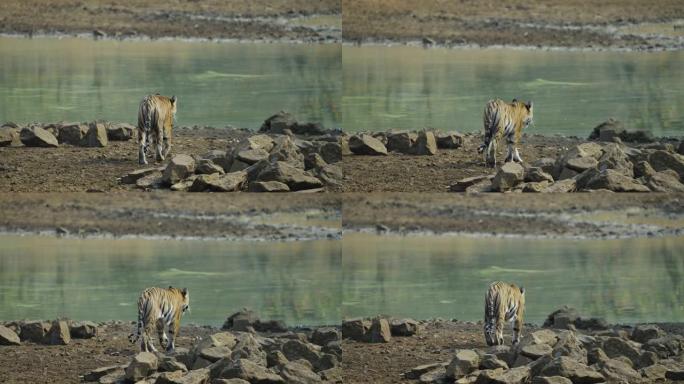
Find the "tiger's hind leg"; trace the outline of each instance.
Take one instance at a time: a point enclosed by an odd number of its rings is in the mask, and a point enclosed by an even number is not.
[[[157,320],[157,326],[156,324],[159,341],[162,348],[166,348],[168,344],[168,338],[165,331],[165,323],[163,318],[161,318]]]
[[[509,162],[513,160],[513,152],[512,145],[509,143],[507,147],[507,151],[506,156],[504,162]]]
[[[496,157],[497,143],[497,139],[493,137],[490,141],[486,150],[486,165],[491,167],[494,168],[496,167]]]
[[[145,153],[147,145],[147,141],[149,140],[148,135],[144,130],[140,130],[139,133],[140,136],[139,141],[139,164],[143,165],[147,164],[146,155]]]
[[[514,147],[513,149],[512,160],[516,162],[521,163],[523,162],[517,148]]]
[[[164,137],[163,126],[159,121],[155,127],[155,143],[156,161],[164,161],[165,157],[164,148]]]
[[[174,319],[169,326],[169,328],[170,338],[166,348],[167,353],[173,354],[175,351],[175,340],[178,334],[180,326],[180,319]]]

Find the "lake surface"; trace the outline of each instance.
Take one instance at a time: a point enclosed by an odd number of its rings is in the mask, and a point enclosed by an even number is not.
[[[650,130],[655,136],[684,136],[684,51],[644,53],[620,52],[554,51],[507,49],[423,49],[419,47],[344,46],[342,50],[344,86],[342,107],[345,131],[376,131],[394,129],[420,129],[424,127],[471,132],[482,131],[482,112],[487,101],[494,98],[534,100],[536,123],[528,128],[527,133],[577,135],[585,138],[595,126],[612,116],[626,123],[626,128]]]
[[[191,312],[184,317],[184,323],[221,325],[227,316],[244,307],[256,310],[263,319],[282,319],[289,325],[303,324],[314,325],[338,323],[341,316],[341,254],[340,241],[331,240],[286,242],[177,241],[82,239],[67,239],[33,236],[0,236],[0,320],[21,319],[51,319],[62,316],[74,319],[101,321],[108,320],[134,320],[137,315],[137,300],[144,287],[165,286],[189,287]]]
[[[483,319],[484,294],[490,282],[498,280],[514,282],[526,288],[526,321],[541,324],[549,313],[565,304],[578,308],[583,316],[601,316],[611,322],[682,321],[684,313],[684,237],[641,238],[622,240],[540,240],[441,236],[404,237],[346,233],[343,242],[343,316],[347,318],[380,314],[412,317],[421,319],[437,317],[474,321]]]
[[[340,102],[342,89],[341,44],[283,44],[188,42],[178,41],[97,41],[81,38],[37,38],[33,39],[0,37],[0,121],[32,122],[79,121],[98,119],[136,123],[138,104],[145,94],[158,92],[164,95],[176,95],[179,101],[177,119],[179,125],[206,125],[220,127],[228,125],[257,129],[266,118],[282,109],[293,113],[299,121],[321,122],[327,128],[341,128]]]

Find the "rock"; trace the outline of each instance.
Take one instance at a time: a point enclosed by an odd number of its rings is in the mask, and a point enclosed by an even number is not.
[[[314,330],[311,337],[311,342],[320,346],[324,346],[333,341],[337,341],[341,340],[341,333],[338,329],[331,327],[321,327]]]
[[[304,169],[304,156],[290,137],[286,136],[282,136],[275,139],[275,144],[268,157],[268,161],[272,163],[278,161],[285,162],[296,168]]]
[[[499,359],[496,355],[490,354],[485,354],[482,358],[480,364],[480,369],[489,369],[489,370],[501,368],[504,369],[508,369],[509,367],[506,361]]]
[[[0,345],[19,345],[21,344],[19,336],[15,332],[8,328],[0,324]]]
[[[155,354],[150,352],[141,352],[134,356],[134,357],[130,364],[125,368],[125,376],[127,380],[137,381],[146,377],[157,370],[158,364],[158,360]]]
[[[551,182],[547,181],[542,181],[540,182],[530,182],[519,184],[519,186],[522,186],[522,190],[523,192],[532,193],[538,193],[542,192],[551,185]]]
[[[684,367],[672,367],[668,368],[665,374],[665,378],[672,380],[679,381],[684,380]]]
[[[597,168],[601,171],[603,170],[610,169],[615,171],[630,178],[634,178],[633,165],[629,158],[620,145],[613,143],[603,146],[603,153],[599,160]]]
[[[267,165],[257,176],[257,181],[278,181],[287,185],[293,191],[303,190],[308,189],[319,188],[323,186],[322,182],[318,179],[312,176],[307,172],[301,169],[296,168],[285,162],[279,161],[275,163]]]
[[[20,143],[20,133],[19,129],[13,127],[7,126],[2,126],[0,129],[0,147],[5,147]]]
[[[235,361],[220,373],[220,378],[225,378],[227,379],[236,378],[248,381],[252,384],[276,384],[285,383],[285,381],[279,376],[268,369],[246,359],[241,359],[236,361]]]
[[[643,344],[642,347],[644,350],[654,352],[661,358],[666,359],[672,356],[678,355],[682,352],[682,348],[684,341],[680,336],[666,335],[656,339],[652,339]],[[23,325],[22,327],[22,336],[23,334]]]
[[[359,318],[354,319],[349,319],[343,321],[341,330],[343,338],[348,338],[354,340],[361,341],[365,341],[366,335],[369,331],[371,326],[371,322],[367,320]]]
[[[160,173],[160,168],[144,168],[142,169],[138,169],[131,172],[121,178],[121,182],[124,184],[135,184],[139,179],[151,174]]]
[[[635,368],[641,368],[650,366],[658,363],[659,361],[658,355],[656,353],[649,351],[643,351],[635,365],[634,364]]]
[[[560,333],[558,342],[553,346],[552,357],[565,356],[569,357],[578,362],[585,364],[588,362],[587,353],[583,346],[578,340],[574,331],[565,331]]]
[[[326,142],[321,145],[318,151],[320,155],[326,163],[331,164],[336,163],[342,161],[342,150],[340,142]]]
[[[85,146],[90,147],[106,147],[108,144],[108,136],[107,131],[103,123],[93,122],[89,124],[88,132],[84,138]]]
[[[285,356],[280,350],[276,350],[269,352],[267,355],[267,367],[271,368],[272,367],[280,367],[288,363],[289,361]]]
[[[209,336],[207,339],[211,342],[211,346],[218,347],[222,347],[233,348],[237,345],[238,341],[236,337],[232,333],[228,332],[219,332]]]
[[[640,355],[639,347],[635,345],[631,342],[618,337],[610,337],[603,342],[603,349],[607,356],[611,358],[616,358],[622,356],[629,358],[635,365],[637,361],[638,362]]]
[[[318,169],[322,168],[327,164],[323,159],[318,153],[309,153],[305,158],[305,170]]]
[[[263,134],[259,134],[250,136],[246,139],[244,149],[262,149],[266,151],[266,152],[270,152],[274,147],[276,143],[270,136]]]
[[[566,163],[565,167],[578,172],[582,172],[588,169],[596,167],[598,165],[598,161],[591,157],[578,157],[576,158],[569,159]]]
[[[454,192],[461,192],[465,191],[469,187],[484,181],[489,181],[494,177],[491,175],[482,175],[480,176],[475,176],[462,179],[453,184],[449,187],[449,191]]]
[[[340,144],[341,148],[342,156],[346,156],[353,155],[353,153],[350,148],[349,145],[349,138],[350,137],[345,134],[344,134],[340,136]]]
[[[210,347],[204,348],[200,351],[199,356],[213,363],[223,358],[230,358],[232,353],[231,349],[225,346],[214,346]]]
[[[40,127],[32,127],[30,128],[23,128],[20,132],[20,139],[22,143],[26,146],[31,147],[58,147],[58,141],[56,137],[51,133],[47,131]]]
[[[449,364],[445,363],[439,362],[441,363],[434,363],[421,365],[413,368],[403,374],[404,378],[413,380],[418,379],[424,374],[434,370],[441,367],[444,368]]]
[[[259,161],[269,159],[269,152],[261,148],[256,149],[248,149],[237,152],[235,158],[244,163],[251,165]]]
[[[494,191],[492,186],[492,182],[489,180],[483,180],[466,188],[465,192],[467,193],[465,194],[474,194],[490,192]]]
[[[608,360],[609,360],[609,358],[601,348],[595,347],[587,352],[587,360],[589,365],[593,365],[598,363],[602,363]]]
[[[276,114],[266,119],[260,128],[258,132],[267,132],[271,133],[284,134],[288,130],[294,132],[297,122],[295,118],[289,113],[285,111],[281,111]]]
[[[653,134],[649,131],[641,130],[634,131],[627,131],[623,132],[620,136],[621,140],[628,142],[647,143],[653,142],[654,140]]]
[[[312,364],[313,367],[320,367],[321,354],[313,344],[308,343],[298,340],[289,340],[282,345],[281,349],[286,358],[290,361],[295,361],[301,359],[305,360]]]
[[[201,159],[208,160],[219,166],[223,168],[224,172],[226,172],[230,170],[232,164],[233,158],[224,151],[218,150],[212,150],[202,156]]]
[[[99,384],[120,384],[125,382],[125,374],[123,370],[121,369],[102,376],[98,381]]]
[[[610,359],[601,364],[600,372],[605,378],[609,382],[632,383],[637,383],[641,382],[641,375],[628,364],[619,360]]]
[[[187,366],[183,363],[178,361],[172,356],[163,356],[158,362],[158,370],[165,372],[173,372],[178,371],[187,372],[188,370]]]
[[[443,383],[448,381],[446,377],[446,369],[443,365],[432,370],[422,374],[419,378],[419,382],[427,384],[428,383],[432,384],[437,383]]]
[[[466,375],[478,369],[480,362],[480,358],[476,351],[464,349],[457,351],[448,366],[446,372],[446,377],[456,379]]]
[[[245,170],[250,167],[250,165],[241,161],[234,159],[231,163],[230,167],[227,171],[228,173],[241,171]]]
[[[633,330],[631,336],[632,340],[641,343],[645,343],[653,339],[657,339],[666,335],[666,334],[661,328],[656,325],[645,324],[641,324],[636,326]]]
[[[417,333],[418,329],[418,322],[412,319],[392,319],[390,323],[391,336],[411,336]]]
[[[240,359],[249,360],[263,366],[267,365],[267,353],[262,349],[258,340],[250,333],[240,334],[238,342],[233,349],[230,359],[234,361]]]
[[[192,186],[192,185],[199,175],[195,174],[170,186],[171,191],[188,191]]]
[[[558,180],[564,180],[568,179],[573,178],[578,175],[578,172],[567,167],[562,169],[560,173],[557,177]]]
[[[483,371],[479,374],[475,383],[510,384],[519,384],[526,383],[530,376],[530,368],[526,366],[522,366],[506,370],[501,370],[497,369],[493,370],[487,370]]]
[[[195,173],[200,174],[213,174],[215,173],[222,174],[226,173],[222,166],[215,164],[212,160],[208,159],[200,159],[197,164],[195,169]]]
[[[45,342],[46,336],[51,328],[49,324],[38,321],[29,321],[21,324],[21,333],[19,334],[21,341],[30,341],[36,343],[41,343]]]
[[[210,373],[209,369],[205,368],[201,368],[184,373],[181,371],[170,372],[166,372],[160,375],[154,384],[208,384],[210,379]]]
[[[81,146],[85,145],[85,138],[88,133],[89,129],[88,125],[77,123],[71,123],[67,124],[63,124],[59,129],[58,140],[59,143],[64,143],[76,146]]]
[[[524,169],[522,165],[514,162],[506,162],[497,172],[492,181],[492,188],[496,191],[505,191],[510,189],[524,180]]]
[[[84,375],[84,381],[88,382],[92,382],[97,381],[102,377],[109,374],[116,372],[121,375],[123,372],[122,366],[118,365],[111,365],[113,366],[108,366],[95,369]]]
[[[229,316],[223,324],[222,329],[226,330],[243,331],[247,331],[249,327],[253,328],[260,320],[256,312],[246,308],[245,308]]]
[[[391,341],[391,332],[390,328],[389,323],[386,319],[377,317],[372,319],[372,321],[368,336],[370,342],[373,343],[383,342],[385,343]]]
[[[532,344],[524,346],[520,350],[520,354],[533,360],[535,360],[545,355],[550,354],[554,350],[551,346],[544,344]]]
[[[277,181],[254,181],[249,184],[248,189],[249,192],[286,192],[290,191],[289,187],[285,184],[281,182]]]
[[[232,378],[234,379],[214,379],[212,380],[212,384],[250,384],[248,381],[236,378]]]
[[[554,359],[542,369],[540,374],[543,376],[561,376],[569,379],[576,384],[580,383],[584,384],[597,383],[605,382],[605,378],[600,373],[581,363],[575,361],[571,358],[566,356],[561,356]]]
[[[604,189],[619,192],[646,192],[650,191],[649,188],[637,182],[633,179],[618,172],[612,169],[606,169],[601,171],[586,184],[585,189]]]
[[[67,345],[71,342],[71,337],[69,327],[67,322],[63,321],[55,320],[53,322],[48,335],[49,344],[54,345]]]
[[[437,152],[437,145],[435,137],[433,133],[429,131],[422,131],[418,133],[415,145],[413,148],[412,153],[416,155],[435,155]]]
[[[280,371],[280,375],[284,378],[287,383],[296,384],[304,384],[323,383],[321,377],[309,369],[306,365],[296,362],[288,362],[282,367]]]
[[[146,189],[153,189],[160,188],[163,183],[163,176],[161,172],[156,171],[156,172],[147,175],[138,179],[135,183],[137,188]]]
[[[543,324],[543,327],[552,328],[567,329],[570,324],[574,325],[575,321],[580,317],[578,312],[575,308],[565,306],[553,312],[547,316],[547,318]]]
[[[407,154],[411,153],[413,146],[414,146],[418,136],[416,133],[410,132],[397,132],[388,134],[387,139],[387,150]]]
[[[543,181],[553,182],[554,180],[552,176],[539,167],[528,167],[525,171],[524,181],[529,182],[545,182]]]
[[[605,330],[609,328],[609,326],[605,319],[601,318],[588,318],[586,319],[582,318],[578,318],[575,322],[575,326],[577,329],[590,330]]]
[[[656,173],[656,172],[647,161],[640,161],[634,165],[634,176],[637,178],[650,176]]]
[[[70,324],[70,334],[72,338],[84,339],[88,339],[97,336],[98,326],[96,323],[89,321],[80,321]]]
[[[365,134],[361,134],[350,137],[349,142],[349,147],[352,153],[359,155],[387,155],[387,150],[385,146],[377,139],[369,135]]]
[[[574,384],[571,380],[564,377],[558,376],[547,377],[545,376],[537,376],[532,379],[531,384]]]
[[[210,175],[198,175],[188,190],[194,192],[210,191],[219,192],[229,192],[240,191],[247,181],[247,172],[241,171],[222,174],[215,173]]]
[[[106,128],[108,140],[115,141],[127,141],[133,139],[137,137],[137,128],[129,124],[125,123],[113,123]],[[61,128],[60,130],[60,136],[61,134]]]
[[[657,172],[649,176],[646,176],[646,185],[651,191],[660,192],[684,192],[684,184],[681,183],[675,173],[670,171],[665,171],[661,172]]]
[[[484,355],[490,354],[495,356],[499,359],[505,362],[510,366],[513,363],[515,356],[516,351],[512,350],[510,346],[502,345],[494,345],[496,346],[491,346],[487,348],[483,351]]]
[[[520,346],[531,345],[545,344],[551,346],[555,345],[558,340],[558,335],[554,331],[547,329],[541,329],[532,332],[524,336],[520,342]]]
[[[619,121],[612,118],[600,124],[594,128],[588,139],[591,140],[612,141],[611,139],[614,137],[620,137],[625,131],[623,124]]]
[[[179,154],[174,156],[173,156],[163,173],[162,179],[165,184],[170,185],[174,184],[186,178],[194,172],[195,168],[195,160],[191,156],[183,154]]]
[[[668,369],[664,365],[656,364],[651,366],[644,368],[640,370],[641,375],[646,379],[648,379],[652,382],[664,381],[666,373]]]
[[[437,132],[435,136],[438,148],[449,149],[457,149],[463,145],[463,136],[459,133],[455,132],[451,133],[447,133]]]
[[[343,172],[341,167],[335,164],[327,164],[321,168],[314,171],[314,174],[322,181],[327,185],[342,185],[343,176]]]
[[[539,168],[544,172],[550,175],[554,174],[556,159],[546,157],[544,158],[540,158],[531,163],[531,167],[535,168]]]
[[[667,151],[659,150],[652,153],[648,156],[648,161],[653,168],[657,171],[664,171],[669,169],[674,170],[678,174],[680,179],[684,179],[684,156],[676,153],[672,153]]]

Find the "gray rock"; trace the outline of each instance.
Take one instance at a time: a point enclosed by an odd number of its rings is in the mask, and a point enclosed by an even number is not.
[[[347,338],[358,341],[363,341],[366,339],[366,335],[369,331],[371,326],[371,322],[367,320],[359,318],[354,319],[349,319],[343,321],[341,330],[343,338]]]
[[[315,153],[309,153],[305,158],[305,170],[318,169],[323,168],[323,167],[328,164],[323,160],[322,156],[317,153],[313,152]]]
[[[599,159],[598,165],[597,167],[600,171],[610,169],[630,178],[634,178],[633,165],[629,158],[620,145],[613,143],[604,146],[602,155]]]
[[[658,363],[659,361],[658,355],[656,353],[649,351],[642,351],[638,360],[634,366],[636,368],[642,368],[650,366]]]
[[[267,363],[267,353],[262,349],[258,340],[251,334],[246,333],[241,335],[240,336],[238,342],[233,349],[231,356],[231,360],[235,361],[239,359],[248,360],[265,367]]]
[[[8,328],[0,324],[0,345],[19,345],[21,344],[19,336],[15,332]]]
[[[164,372],[173,372],[178,371],[187,372],[188,370],[187,366],[183,363],[178,361],[172,356],[162,356],[158,362],[158,370]]]
[[[294,132],[297,122],[295,118],[289,113],[285,111],[281,111],[276,114],[266,119],[260,128],[258,132],[267,132],[272,133],[283,134],[289,131]]]
[[[69,327],[67,322],[63,321],[55,320],[52,324],[51,328],[48,335],[49,344],[54,345],[67,345],[71,342],[71,337]]]
[[[547,377],[545,376],[537,376],[532,379],[531,384],[574,384],[571,380],[564,377],[558,376]]]
[[[550,354],[554,349],[550,346],[545,344],[532,344],[524,346],[520,349],[520,354],[533,360],[535,360],[545,355]],[[493,369],[492,367],[488,369]]]
[[[598,161],[592,157],[578,157],[576,158],[569,159],[566,163],[565,167],[578,172],[582,172],[588,169],[596,167],[598,165]]]
[[[208,159],[200,159],[197,163],[196,170],[195,168],[195,173],[200,174],[213,174],[215,173],[222,174],[226,173],[222,166],[215,164],[212,160]]]
[[[668,369],[664,365],[656,364],[651,366],[640,369],[640,373],[644,379],[648,379],[652,382],[663,381],[665,380],[665,376]]]
[[[553,182],[554,180],[552,176],[548,173],[544,171],[541,167],[528,167],[525,171],[524,181],[529,182],[545,182],[543,181]]]
[[[342,161],[342,148],[340,142],[324,142],[317,151],[326,163],[331,164],[336,163]]]
[[[587,352],[577,338],[574,331],[562,331],[557,342],[553,347],[552,353],[553,357],[566,356],[571,358],[586,365],[588,361]]]
[[[144,189],[153,189],[160,188],[163,184],[163,176],[162,172],[155,172],[147,175],[138,179],[135,183],[137,188]]]
[[[538,193],[542,192],[552,184],[551,182],[547,181],[542,181],[538,182],[528,182],[520,184],[518,185],[522,187],[522,192],[533,193]]]
[[[387,155],[387,150],[381,141],[369,135],[365,134],[361,134],[350,137],[349,142],[349,147],[352,153],[359,155]]]
[[[260,320],[256,312],[246,308],[245,308],[229,316],[223,324],[222,329],[226,330],[241,331],[247,331],[249,327],[255,328],[254,327]]]
[[[625,131],[624,126],[620,121],[611,118],[608,120],[600,124],[594,128],[588,139],[592,140],[611,141],[612,138],[616,136],[618,137]]]
[[[650,192],[649,188],[637,182],[629,176],[626,176],[612,169],[606,169],[601,171],[586,184],[585,189],[604,189],[619,192]]]
[[[108,136],[107,131],[103,123],[93,122],[89,124],[88,131],[84,139],[85,141],[85,146],[90,147],[106,147],[108,144]]]
[[[492,181],[492,188],[496,191],[507,191],[524,180],[524,169],[522,165],[514,162],[506,162],[497,172]]]
[[[446,372],[446,377],[456,379],[466,375],[478,369],[480,362],[480,356],[473,350],[464,349],[457,351],[448,366]]]
[[[236,159],[233,159],[230,167],[227,171],[228,173],[232,172],[236,172],[245,170],[250,167],[250,165]]]
[[[131,172],[121,178],[121,182],[124,184],[134,184],[141,178],[149,175],[159,173],[161,176],[161,172],[160,168],[155,167],[153,168],[148,168],[138,169]]]
[[[327,164],[321,168],[313,171],[317,178],[318,178],[327,185],[342,185],[344,175],[341,167],[335,164]]]
[[[670,380],[679,381],[684,380],[684,367],[679,366],[681,367],[668,367],[668,368],[665,374],[665,378]]]
[[[269,155],[268,160],[270,162],[280,161],[285,162],[296,168],[304,169],[304,156],[300,150],[297,147],[294,141],[289,136],[282,136],[275,139],[275,144]]]
[[[170,188],[173,191],[187,191],[191,188],[195,181],[200,175],[196,174],[194,174],[185,179],[180,181],[177,183],[171,185]]]
[[[0,147],[5,147],[10,146],[16,143],[20,143],[20,133],[19,129],[12,127],[6,126],[2,126],[0,129]]]
[[[646,185],[651,191],[660,192],[684,192],[684,184],[682,184],[674,171],[669,170],[667,171],[657,172],[645,177],[646,181]]]
[[[656,325],[646,324],[642,324],[636,326],[633,330],[631,336],[632,340],[641,343],[645,343],[653,339],[657,339],[666,335],[666,334],[661,328]]]
[[[323,186],[322,182],[318,179],[312,176],[307,172],[301,169],[296,168],[285,162],[279,161],[275,163],[267,165],[259,174],[257,177],[257,181],[279,181],[289,186],[290,190],[295,191],[315,188],[319,188]]]
[[[40,321],[29,321],[21,324],[21,333],[19,334],[21,341],[30,341],[36,343],[42,343],[46,341],[46,335],[47,335],[51,325]]]
[[[451,149],[457,149],[463,145],[463,135],[459,133],[455,132],[449,133],[437,132],[435,136],[438,148]]]
[[[446,376],[446,367],[441,366],[422,374],[419,378],[419,383],[430,384],[449,382]]]
[[[578,172],[569,168],[566,167],[562,169],[560,173],[557,177],[558,180],[564,180],[568,179],[573,178],[578,175]]]
[[[289,340],[282,345],[281,349],[286,358],[290,361],[295,361],[301,359],[305,360],[312,364],[313,367],[320,368],[321,364],[321,353],[314,344],[307,343],[300,340]]]
[[[137,381],[146,377],[157,370],[158,366],[158,360],[155,354],[148,352],[139,352],[125,369],[125,376],[127,380]]]
[[[71,324],[69,328],[71,337],[81,339],[88,339],[97,336],[98,326],[96,323],[89,321],[79,321]]]
[[[341,332],[337,328],[329,327],[322,327],[315,329],[311,336],[311,342],[320,346],[324,346],[333,341],[337,341],[341,340]]]
[[[506,361],[499,359],[496,355],[490,354],[485,354],[482,358],[480,364],[480,369],[491,370],[500,368],[504,369],[508,369],[509,367]]]
[[[438,362],[440,363],[433,363],[421,365],[413,368],[403,374],[404,378],[413,380],[418,379],[424,374],[428,372],[432,371],[438,368],[445,368],[449,363]]]
[[[235,158],[240,161],[249,165],[251,165],[259,161],[269,159],[269,152],[264,149],[260,148],[255,149],[247,149],[237,152]]]
[[[454,192],[462,192],[466,191],[468,187],[472,186],[481,182],[485,181],[489,182],[494,177],[491,175],[483,175],[479,176],[475,176],[462,179],[453,184],[449,187],[449,191]]]
[[[232,378],[234,379],[214,379],[212,380],[212,384],[250,384],[248,381],[236,378]]]
[[[555,311],[548,315],[542,326],[546,327],[564,329],[568,329],[568,325],[572,324],[574,325],[575,321],[580,318],[578,311],[575,308],[564,306],[563,307]]]
[[[415,145],[413,148],[412,153],[416,155],[435,155],[437,152],[437,145],[435,137],[433,132],[427,131],[422,131],[418,133]]]
[[[254,181],[249,184],[248,189],[249,192],[286,192],[290,191],[289,187],[285,184],[281,182],[277,181]]]
[[[391,341],[391,330],[387,319],[376,317],[372,319],[371,326],[368,335],[369,341],[372,343],[384,342],[385,343]]]
[[[594,347],[587,352],[587,360],[589,365],[593,365],[598,363],[602,363],[610,359],[602,349],[598,347]]]
[[[531,163],[531,167],[539,168],[544,172],[550,175],[552,175],[554,172],[555,167],[556,159],[546,157],[544,158],[540,158]]]
[[[201,159],[204,159],[212,161],[215,164],[223,168],[224,171],[226,172],[230,170],[233,161],[232,152],[230,157],[225,151],[217,150],[212,150],[207,153],[203,155]]]
[[[412,319],[392,319],[390,323],[391,333],[392,336],[411,336],[416,334],[418,330],[418,322]]]
[[[387,150],[407,154],[411,153],[412,149],[414,146],[418,136],[416,133],[410,132],[397,132],[395,133],[389,133],[387,137]]]
[[[313,372],[310,368],[305,365],[298,362],[291,361],[285,364],[280,370],[280,374],[287,383],[296,384],[308,384],[321,383],[323,382],[320,376]]]
[[[281,367],[288,363],[289,361],[283,353],[279,350],[275,350],[270,352],[267,354],[267,367],[271,368],[272,367]]]
[[[656,172],[647,161],[640,161],[634,165],[634,176],[637,178],[650,176],[656,173]]]
[[[122,366],[118,365],[111,365],[113,366],[108,366],[95,369],[84,375],[84,381],[88,382],[92,382],[97,381],[104,376],[112,373],[123,374],[123,370]]]
[[[232,353],[231,349],[225,346],[211,346],[213,347],[208,347],[201,350],[199,356],[213,363],[223,358],[230,358]]]
[[[125,123],[113,123],[107,127],[107,134],[108,140],[115,141],[127,141],[133,139],[137,137],[137,128],[129,124]],[[61,134],[61,128],[60,130],[60,136]]]
[[[345,134],[344,134],[340,136],[340,144],[342,156],[346,156],[353,155],[353,153],[350,148],[349,145],[349,141],[350,137]]]
[[[605,381],[603,375],[582,363],[574,361],[572,358],[565,356],[561,356],[554,359],[542,369],[540,374],[543,376],[561,376],[569,379],[576,384],[583,384],[600,383]]]
[[[600,372],[605,378],[609,382],[632,383],[640,383],[642,380],[641,375],[628,364],[622,361],[613,359],[609,359],[601,364]]]
[[[241,379],[249,382],[252,384],[278,384],[285,383],[284,379],[279,376],[268,369],[253,362],[245,359],[241,359],[234,362],[222,371],[219,377],[228,379],[235,378]]]
[[[60,143],[64,143],[76,146],[81,146],[85,145],[85,138],[88,133],[89,128],[88,125],[83,124],[79,123],[67,123],[69,124],[64,124],[59,128],[58,141]]]
[[[210,191],[219,192],[232,192],[241,190],[247,181],[247,172],[242,171],[223,174],[216,173],[208,175],[198,175],[189,189],[189,191],[194,192]]]
[[[611,358],[615,358],[625,356],[635,364],[639,361],[640,355],[640,350],[639,346],[630,341],[617,337],[608,337],[603,343],[603,349],[607,356]]]
[[[186,178],[194,172],[195,168],[195,161],[192,156],[181,154],[173,156],[163,173],[162,179],[165,184],[170,185],[174,184]]]
[[[58,141],[56,137],[51,133],[47,131],[40,127],[23,128],[20,132],[20,139],[22,143],[26,146],[31,147],[58,147]]]
[[[654,352],[661,358],[665,359],[674,356],[679,355],[683,349],[684,341],[681,336],[666,335],[656,339],[652,339],[643,344],[642,347],[644,350]],[[23,333],[23,326],[22,328],[22,335]]]

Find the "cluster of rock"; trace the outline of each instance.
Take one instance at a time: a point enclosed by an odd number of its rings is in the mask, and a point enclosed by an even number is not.
[[[615,142],[607,143],[587,142],[578,145],[555,158],[541,158],[526,166],[511,162],[505,163],[492,175],[477,176],[463,179],[450,186],[450,191],[459,192],[502,192],[507,191],[530,192],[567,192],[601,190],[620,192],[684,192],[684,185],[681,181],[684,176],[684,156],[676,152],[673,145],[665,143],[653,143],[639,148],[626,146]]]
[[[185,191],[198,192],[206,191],[221,192],[244,191],[257,192],[316,191],[328,186],[340,185],[343,177],[341,168],[337,163],[342,160],[342,155],[339,132],[323,130],[318,124],[299,124],[287,112],[281,112],[266,120],[258,133],[245,137],[225,150],[213,150],[201,156],[182,154],[174,155],[165,167],[153,167],[136,170],[120,178],[123,184],[135,184],[140,188],[169,188],[175,191]]]
[[[539,384],[620,383],[645,383],[684,380],[684,337],[668,334],[655,325],[639,325],[632,327],[607,325],[601,318],[582,319],[575,310],[567,307],[550,314],[542,329],[527,333],[516,346],[495,346],[482,349],[467,349],[457,350],[450,361],[424,365],[412,369],[404,374],[405,378],[418,379],[424,383],[501,383],[506,384],[529,383]]]
[[[253,312],[246,310],[230,316],[221,331],[199,341],[189,349],[178,347],[173,355],[144,352],[136,354],[128,365],[103,367],[92,371],[84,376],[84,381],[89,382],[109,383],[126,382],[168,384],[181,384],[224,383],[229,384],[328,383],[342,382],[340,363],[341,356],[340,331],[333,327],[289,330],[280,322],[261,322]],[[258,328],[264,329],[263,333],[257,332]]]
[[[464,136],[456,132],[447,133],[436,131],[423,130],[416,132],[401,131],[397,132],[376,132],[371,134],[365,133],[357,134],[343,139],[343,147],[348,150],[347,154],[379,156],[380,155],[388,155],[388,152],[395,152],[412,155],[436,155],[439,149],[455,149],[463,146]]]
[[[77,339],[85,339],[95,337],[98,331],[98,324],[88,321],[55,320],[50,322],[42,321],[19,321],[7,322],[0,326],[0,345],[21,345],[21,343],[26,341],[34,343],[53,345],[66,345],[70,343],[72,338]]]
[[[33,123],[23,127],[11,122],[6,123],[0,127],[0,146],[18,146],[23,145],[29,147],[57,147],[63,144],[85,147],[106,147],[109,141],[127,141],[137,136],[137,130],[134,126],[124,123],[115,123],[103,121],[94,121],[89,123],[71,122],[50,123],[46,124]]]
[[[351,339],[362,342],[376,343],[389,342],[392,336],[411,336],[416,334],[419,330],[419,323],[412,319],[396,319],[377,316],[373,318],[362,318],[348,319],[343,321],[341,330],[343,338]]]

